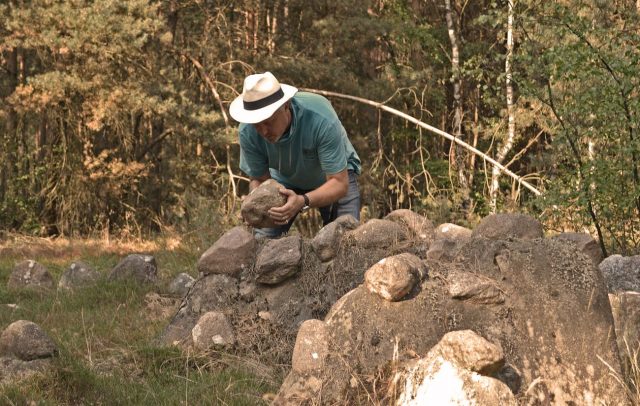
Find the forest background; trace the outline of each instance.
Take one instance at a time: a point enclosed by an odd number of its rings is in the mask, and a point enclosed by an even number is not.
[[[363,161],[363,216],[375,219],[397,208],[410,208],[434,220],[469,225],[490,212],[519,210],[540,217],[550,231],[588,231],[600,240],[604,253],[637,254],[640,241],[640,147],[638,129],[640,65],[640,0],[521,0],[515,1],[411,0],[312,1],[294,0],[101,0],[5,0],[0,6],[0,230],[38,235],[145,237],[158,232],[190,233],[233,224],[248,183],[238,168],[237,130],[226,109],[241,88],[245,75],[270,70],[284,83],[360,97],[387,105],[455,136],[496,160],[541,192],[538,196],[482,158],[433,133],[381,109],[339,97],[330,98]],[[306,216],[297,222],[302,231],[317,227],[317,218]]]

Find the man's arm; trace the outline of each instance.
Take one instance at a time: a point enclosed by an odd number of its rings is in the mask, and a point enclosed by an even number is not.
[[[335,174],[327,175],[327,179],[325,183],[315,190],[306,193],[311,207],[322,207],[330,205],[346,195],[348,191],[348,183],[349,181],[347,168]],[[285,223],[296,214],[304,207],[304,197],[296,194],[293,190],[288,189],[284,189],[280,192],[287,196],[287,202],[283,206],[270,209],[269,216],[277,222]]]
[[[312,191],[307,193],[311,207],[322,207],[327,206],[337,201],[346,195],[348,191],[349,181],[347,168],[335,174],[327,175],[327,179],[325,183],[318,188]],[[298,196],[301,201],[304,206],[304,200],[302,196]]]

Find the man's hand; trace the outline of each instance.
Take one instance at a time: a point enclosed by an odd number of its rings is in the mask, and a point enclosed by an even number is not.
[[[279,192],[287,198],[287,202],[283,206],[271,208],[268,213],[272,220],[277,224],[287,224],[294,216],[298,214],[304,205],[304,198],[300,195],[296,194],[293,190],[287,189],[281,189]]]

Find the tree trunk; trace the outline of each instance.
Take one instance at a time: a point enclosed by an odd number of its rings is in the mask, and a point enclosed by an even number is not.
[[[0,180],[0,197],[2,201],[5,197],[10,186],[8,182],[15,177],[17,159],[16,155],[15,142],[17,138],[18,116],[14,109],[10,107],[6,107],[7,111],[6,130],[2,141],[4,150],[0,153],[3,157],[1,165],[2,171],[2,176]],[[18,50],[14,48],[6,52],[6,62],[9,81],[9,93],[13,93],[19,82],[18,75]]]
[[[511,65],[513,49],[513,30],[514,8],[514,0],[509,0],[508,5],[507,38],[507,54],[505,60],[506,90],[506,97],[508,121],[508,129],[506,138],[498,150],[495,160],[502,164],[507,154],[512,150],[515,137],[515,115],[513,101],[512,71]],[[490,209],[493,214],[497,209],[497,199],[499,187],[499,180],[501,173],[500,168],[493,165],[489,192],[490,200]]]
[[[451,80],[453,84],[453,104],[454,114],[452,126],[452,132],[455,137],[462,138],[462,121],[463,117],[462,98],[462,82],[460,74],[460,63],[458,42],[451,4],[451,0],[445,0],[446,14],[446,19],[451,48],[451,59],[452,71]],[[464,155],[463,151],[456,144],[450,149],[454,156],[450,158],[455,170],[456,170],[462,196],[463,209],[467,208],[470,201],[470,190],[466,170]]]
[[[479,109],[478,107],[480,103],[480,88],[478,85],[476,88],[476,100],[474,108],[473,134],[473,139],[472,146],[476,149],[479,138]],[[469,163],[468,167],[470,168],[468,179],[469,179],[469,185],[472,186],[474,181],[474,171],[476,159],[476,154],[469,154]]]

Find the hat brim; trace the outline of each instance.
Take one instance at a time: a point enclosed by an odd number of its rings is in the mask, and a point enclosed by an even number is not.
[[[267,106],[257,110],[245,110],[242,95],[235,98],[230,105],[229,112],[233,119],[241,123],[256,124],[272,116],[274,112],[297,93],[298,89],[292,86],[284,84],[280,84],[282,90],[285,96],[273,103]]]

